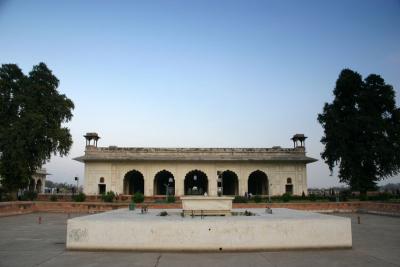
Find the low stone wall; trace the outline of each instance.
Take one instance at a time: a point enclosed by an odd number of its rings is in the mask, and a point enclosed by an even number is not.
[[[33,202],[27,201],[16,201],[14,202],[0,202],[0,216],[8,216],[12,215],[25,214],[35,212],[46,212],[69,213],[95,213],[107,211],[122,208],[127,208],[129,203],[115,203],[93,202],[56,202],[34,201]],[[159,203],[144,203],[151,209],[169,209],[173,208],[176,209],[181,209],[181,203],[173,203],[167,204]],[[142,204],[137,204],[137,208],[141,208]]]
[[[246,209],[255,208],[263,208],[267,207],[276,208],[286,208],[298,210],[303,210],[319,212],[364,212],[380,214],[400,216],[400,203],[361,202],[322,202],[292,203],[273,203],[269,204],[263,203],[233,203],[233,208],[242,208]],[[15,202],[0,202],[0,216],[5,216],[30,213],[35,212],[48,212],[71,213],[94,213],[129,207],[127,203],[115,203],[93,202],[56,202],[36,201],[32,202],[28,201],[17,201]],[[161,203],[145,203],[149,209],[181,209],[182,207],[181,203],[171,203],[167,204]],[[141,208],[141,204],[137,204],[137,208]]]
[[[22,214],[30,213],[34,212],[34,208],[35,204],[34,202],[26,201],[27,202],[20,201],[16,202],[0,202],[0,217],[2,216],[6,216]]]
[[[400,216],[400,203],[385,203],[379,202],[381,203],[375,202],[359,202],[360,206],[358,210],[359,212],[363,212],[376,214],[387,215]]]
[[[39,194],[37,200],[38,201],[51,201],[51,196],[56,196],[58,202],[71,202],[72,200],[72,195],[70,194]],[[86,195],[86,201],[89,202],[103,202],[101,198],[101,195]],[[131,201],[132,196],[130,195],[119,195],[117,197],[116,196],[117,202],[130,203]],[[147,202],[152,202],[156,200],[162,200],[166,198],[165,196],[153,196],[147,197],[146,195],[145,200]],[[179,201],[179,197],[174,197]]]

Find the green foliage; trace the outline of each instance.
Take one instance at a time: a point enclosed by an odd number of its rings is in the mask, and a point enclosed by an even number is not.
[[[384,192],[383,192],[373,196],[368,196],[368,200],[373,201],[388,201],[393,198],[394,200],[395,198],[396,197],[391,194]]]
[[[339,196],[339,200],[342,201],[348,201],[350,199],[351,195],[351,191],[349,190],[342,190],[344,191],[340,191]]]
[[[301,198],[304,199],[306,199],[306,196],[304,191],[303,190]]]
[[[247,203],[248,201],[246,197],[240,196],[235,196],[233,202],[234,203]]]
[[[3,187],[0,186],[0,202],[5,201],[12,201],[12,196],[7,192],[6,191]]]
[[[135,203],[140,203],[144,202],[144,196],[141,192],[137,192],[133,195],[132,200]]]
[[[167,200],[168,203],[174,203],[176,200],[175,196],[171,195],[168,195]]]
[[[329,196],[323,196],[312,194],[307,195],[309,196],[303,195],[305,196],[299,195],[295,195],[284,193],[286,194],[284,194],[280,196],[272,196],[271,199],[272,202],[279,202],[298,201],[302,202],[307,201],[327,201],[329,200]]]
[[[254,202],[257,203],[261,203],[262,201],[262,197],[259,195],[255,195],[253,198]]]
[[[9,201],[13,201],[14,200],[12,196],[9,194],[5,194],[2,196],[2,200],[1,198],[0,201],[5,201],[5,202]]]
[[[289,202],[292,198],[291,194],[285,193],[282,195],[282,198],[283,202]]]
[[[314,194],[309,194],[308,197],[309,200],[312,201],[316,201],[317,199],[316,195]]]
[[[359,200],[362,201],[367,201],[368,200],[368,196],[365,194],[360,194],[359,196]]]
[[[290,201],[302,201],[306,199],[301,198],[303,197],[298,195],[289,194],[290,196]]]
[[[57,196],[55,195],[51,195],[50,197],[50,201],[55,202],[58,200]]]
[[[391,199],[392,195],[388,193],[385,192],[383,193],[378,194],[377,198],[376,199],[376,200],[381,201],[387,201]]]
[[[82,192],[81,192],[76,195],[72,197],[73,201],[78,202],[84,202],[86,199],[86,195]]]
[[[24,201],[32,201],[36,199],[37,199],[38,194],[36,193],[38,192],[32,191],[25,191],[23,195],[21,196],[21,200]]]
[[[62,126],[72,118],[73,102],[64,95],[57,91],[59,81],[43,62],[33,67],[29,75],[24,75],[19,67],[14,64],[3,64],[0,68],[0,150],[2,154],[0,161],[0,182],[9,192],[28,187],[30,179],[36,170],[49,160],[52,154],[67,155],[72,143],[72,139],[68,128]]]
[[[113,191],[110,191],[106,192],[107,193],[101,195],[101,199],[105,202],[113,202],[115,198],[115,193]]]
[[[336,202],[338,199],[339,198],[335,195],[330,195],[327,197],[328,201],[332,202]]]
[[[349,184],[353,191],[360,191],[363,195],[369,190],[375,189],[377,181],[398,174],[400,170],[400,109],[396,107],[395,98],[395,92],[392,86],[387,84],[379,75],[372,74],[363,80],[360,74],[345,68],[340,74],[333,93],[335,98],[331,104],[325,103],[322,113],[318,115],[318,120],[324,129],[324,135],[321,140],[325,147],[321,155],[331,170],[338,164],[340,181]]]
[[[6,193],[4,189],[2,189],[4,188],[0,186],[0,202],[4,200],[3,199],[5,198]]]

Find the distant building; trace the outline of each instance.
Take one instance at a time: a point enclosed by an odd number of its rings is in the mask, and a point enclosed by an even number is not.
[[[49,175],[46,170],[45,168],[41,168],[34,173],[30,180],[30,182],[28,187],[24,189],[19,189],[22,191],[28,190],[32,191],[36,191],[38,193],[44,193],[45,182],[46,180],[46,176]],[[1,186],[1,182],[0,184]]]
[[[146,196],[173,194],[178,196],[198,194],[217,195],[219,189],[223,195],[244,195],[248,193],[255,195],[280,195],[286,192],[297,195],[307,194],[307,176],[306,165],[318,160],[306,156],[304,141],[306,137],[299,133],[292,138],[294,144],[293,148],[274,147],[270,148],[152,148],[98,147],[97,143],[100,138],[96,133],[89,133],[84,136],[86,140],[85,155],[74,159],[85,164],[84,190],[85,194],[100,194],[111,190],[119,194],[131,195],[137,192],[142,192]]]
[[[45,184],[46,180],[46,176],[49,175],[46,170],[45,168],[40,168],[42,169],[37,170],[33,176],[32,177],[31,182],[28,188],[39,193],[44,193]]]

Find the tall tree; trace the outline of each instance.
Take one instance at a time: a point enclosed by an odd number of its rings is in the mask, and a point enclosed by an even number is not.
[[[379,75],[372,74],[363,80],[360,74],[349,69],[344,69],[340,74],[333,92],[335,98],[331,104],[325,103],[322,114],[318,114],[318,120],[324,129],[324,135],[320,141],[326,146],[321,155],[332,171],[336,165],[339,169],[339,181],[349,184],[352,190],[357,190],[364,194],[369,190],[375,189],[377,181],[400,173],[400,109],[396,107],[394,90],[392,86],[387,84]]]
[[[50,159],[51,154],[67,155],[72,143],[72,138],[68,129],[62,125],[72,119],[73,102],[64,95],[57,91],[59,81],[43,62],[33,67],[29,75],[24,75],[20,68],[14,64],[3,64],[0,69],[0,170],[1,184],[10,191],[15,191],[20,188],[27,187],[34,172]]]

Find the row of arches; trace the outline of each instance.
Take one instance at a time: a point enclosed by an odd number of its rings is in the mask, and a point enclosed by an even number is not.
[[[203,171],[195,169],[189,172],[185,175],[184,184],[184,195],[202,195],[206,192],[208,195],[209,184],[207,175]],[[153,185],[153,195],[175,195],[175,179],[172,173],[167,170],[162,170],[155,175]],[[263,171],[257,170],[248,175],[248,193],[255,195],[268,195],[269,187],[268,176]],[[123,194],[132,195],[137,192],[144,193],[144,175],[139,171],[135,170],[131,170],[124,176],[123,187]],[[239,195],[239,180],[237,174],[229,169],[221,173],[223,191],[223,195]],[[104,183],[104,177],[100,183]]]
[[[43,188],[43,184],[41,179],[38,179],[36,182],[35,179],[30,179],[28,189],[31,191],[42,192]]]

